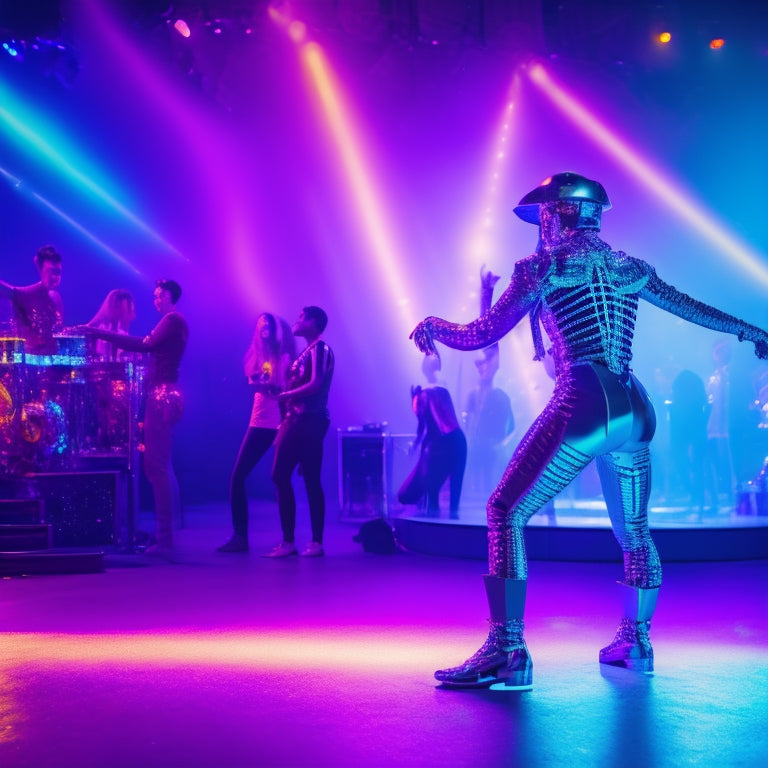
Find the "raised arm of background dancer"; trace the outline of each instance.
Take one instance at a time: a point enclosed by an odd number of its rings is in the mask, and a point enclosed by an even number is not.
[[[537,296],[531,289],[530,282],[516,269],[512,281],[496,303],[485,314],[468,324],[457,324],[435,317],[429,317],[419,323],[410,336],[418,348],[426,354],[436,354],[435,341],[440,342],[451,348],[467,351],[481,349],[498,341],[504,336],[529,312]]]
[[[491,309],[494,288],[500,277],[489,270],[485,270],[485,267],[483,266],[480,273],[481,280],[480,303],[480,316],[485,314]]]
[[[327,346],[321,342],[312,345],[309,350],[310,354],[312,372],[310,380],[304,384],[294,389],[286,390],[280,394],[278,399],[281,400],[301,398],[311,395],[320,390],[328,373],[329,359],[329,351]]]
[[[484,264],[480,273],[481,282],[480,299],[480,316],[484,315],[490,310],[492,303],[494,288],[500,277],[489,270],[486,270]],[[498,343],[494,343],[490,347],[486,348],[485,354],[494,353],[498,356]]]
[[[735,335],[742,341],[749,340],[755,344],[755,354],[762,359],[768,358],[768,333],[757,327],[684,294],[658,277],[653,269],[649,267],[649,280],[639,293],[640,297],[652,304],[692,323],[714,330]]]

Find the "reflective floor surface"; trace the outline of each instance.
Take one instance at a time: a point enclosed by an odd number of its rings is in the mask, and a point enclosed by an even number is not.
[[[357,527],[329,520],[325,558],[271,560],[258,557],[280,539],[274,506],[260,502],[252,511],[251,552],[224,556],[213,551],[229,534],[225,507],[187,509],[174,563],[131,554],[109,555],[104,574],[16,577],[0,580],[0,764],[3,768],[179,766],[337,766],[585,766],[764,766],[768,758],[768,560],[668,564],[652,631],[657,669],[651,677],[600,668],[596,652],[612,638],[620,611],[618,563],[531,562],[525,634],[534,660],[534,689],[523,693],[442,690],[432,680],[433,669],[462,661],[480,645],[486,632],[481,562],[405,552],[387,556],[364,553],[352,539]],[[308,517],[300,508],[298,544],[307,539]]]

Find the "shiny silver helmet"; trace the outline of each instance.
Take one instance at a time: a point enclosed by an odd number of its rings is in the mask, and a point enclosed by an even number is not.
[[[611,205],[604,187],[598,182],[572,172],[564,172],[552,176],[544,180],[541,185],[524,196],[514,210],[517,216],[527,222],[539,225],[542,207],[549,209],[561,208],[561,217],[565,226],[570,229],[600,229],[600,218],[603,210],[608,210]],[[570,203],[570,212],[566,211],[560,203]]]

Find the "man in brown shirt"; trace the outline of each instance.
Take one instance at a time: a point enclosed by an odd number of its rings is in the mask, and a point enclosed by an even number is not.
[[[82,326],[81,330],[97,338],[110,342],[117,348],[146,353],[148,357],[148,368],[145,382],[147,391],[144,418],[144,473],[152,485],[157,523],[155,544],[146,551],[151,554],[168,555],[173,545],[172,527],[174,517],[180,512],[180,499],[178,483],[172,465],[172,440],[174,427],[180,419],[183,411],[183,395],[178,384],[179,366],[187,343],[188,329],[186,321],[175,307],[181,295],[181,286],[174,280],[158,280],[153,293],[154,306],[162,317],[153,330],[144,338]]]

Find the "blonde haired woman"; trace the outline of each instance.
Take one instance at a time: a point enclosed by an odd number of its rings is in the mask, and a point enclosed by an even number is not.
[[[113,289],[107,295],[94,316],[88,324],[91,328],[128,335],[131,323],[136,317],[134,300],[130,291],[123,289]],[[95,355],[100,359],[106,361],[115,361],[119,359],[121,354],[117,347],[107,341],[96,339],[94,346]]]
[[[254,395],[250,421],[242,442],[231,476],[230,487],[230,499],[234,532],[232,537],[217,550],[226,553],[248,551],[248,506],[246,488],[246,478],[273,444],[281,418],[278,396],[285,387],[287,369],[295,355],[295,343],[290,327],[286,321],[270,313],[263,313],[258,317],[253,337],[243,361],[245,375],[254,389]]]

